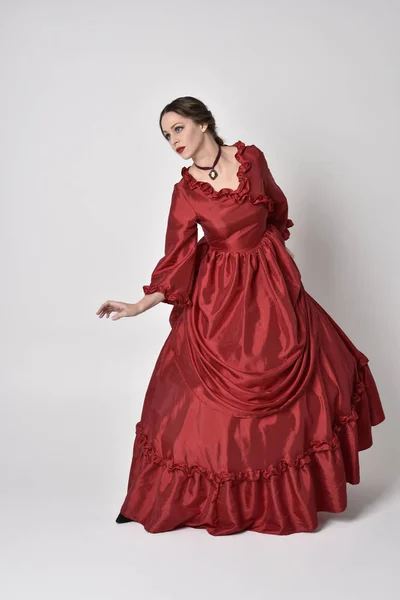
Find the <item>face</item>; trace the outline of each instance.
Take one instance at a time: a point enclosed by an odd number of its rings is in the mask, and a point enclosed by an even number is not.
[[[174,112],[169,112],[162,116],[161,125],[165,137],[174,151],[182,149],[179,153],[183,158],[187,159],[194,155],[201,144],[204,138],[205,125],[200,126],[191,119],[180,115]]]

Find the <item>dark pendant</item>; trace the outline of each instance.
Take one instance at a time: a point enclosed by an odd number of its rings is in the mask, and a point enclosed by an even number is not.
[[[218,177],[218,173],[214,170],[216,169],[212,169],[209,174],[209,177],[213,180],[214,180]]]

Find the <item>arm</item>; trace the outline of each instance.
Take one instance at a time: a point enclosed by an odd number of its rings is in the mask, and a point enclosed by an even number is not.
[[[157,264],[152,273],[150,284],[142,286],[145,296],[140,302],[141,306],[147,308],[161,302],[179,306],[191,306],[190,292],[193,284],[196,262],[197,238],[197,216],[179,184],[175,184],[172,196],[166,232],[164,255]]]
[[[153,292],[155,293],[145,295],[136,303],[139,313],[142,313],[155,306],[161,302],[165,301],[165,295],[160,292]]]
[[[183,308],[191,306],[190,292],[194,281],[197,266],[202,254],[201,250],[206,244],[197,242],[197,215],[179,186],[175,184],[172,196],[165,240],[165,247],[164,256],[160,259],[152,273],[150,285],[143,285],[144,296],[137,302],[132,304],[110,300],[103,303],[96,313],[101,318],[110,316],[115,311],[112,321],[124,317],[135,316],[163,302]]]
[[[259,149],[259,155],[260,165],[264,187],[265,194],[271,198],[274,204],[274,210],[268,217],[268,221],[274,225],[279,231],[284,241],[286,241],[290,236],[289,228],[293,226],[294,224],[292,220],[288,218],[288,203],[285,195],[274,179],[263,152]]]

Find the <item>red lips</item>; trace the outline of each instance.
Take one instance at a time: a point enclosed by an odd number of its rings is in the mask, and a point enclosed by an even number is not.
[[[180,153],[186,148],[184,147],[179,147],[175,150],[179,153]]]

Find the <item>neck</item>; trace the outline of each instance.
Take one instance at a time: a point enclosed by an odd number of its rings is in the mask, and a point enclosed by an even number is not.
[[[196,152],[192,157],[193,163],[196,163],[200,166],[211,166],[216,158],[219,148],[219,146],[214,139],[209,136],[205,136],[205,138],[203,142]],[[223,156],[221,152],[220,160],[221,161]]]

